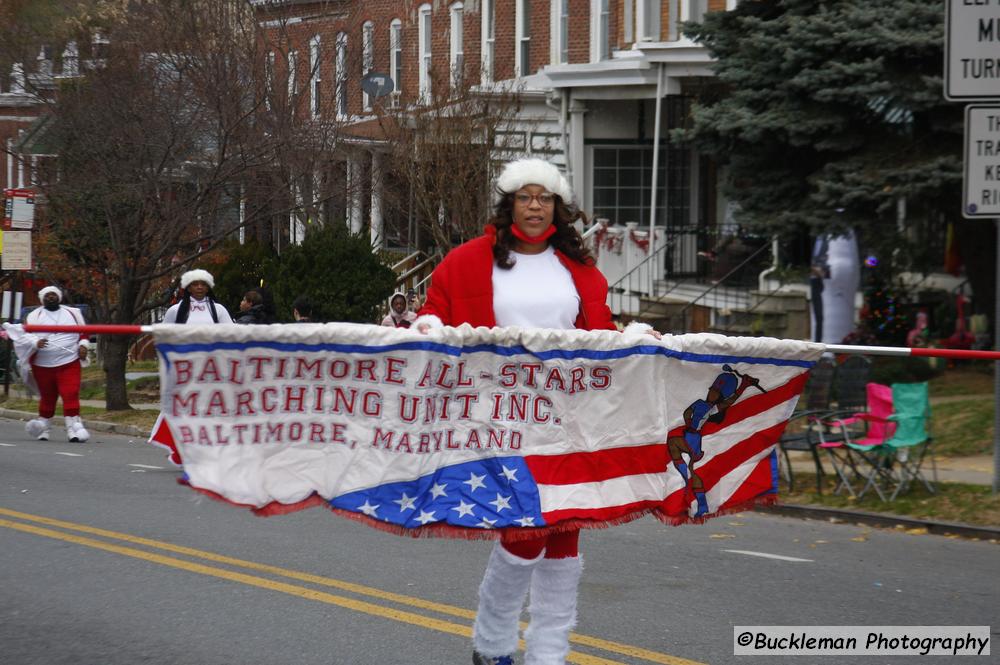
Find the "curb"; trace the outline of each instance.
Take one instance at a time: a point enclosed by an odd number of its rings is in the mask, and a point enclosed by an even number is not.
[[[91,420],[86,420],[86,428],[91,431],[97,431],[136,437],[148,438],[151,433],[134,425],[128,425]],[[37,414],[15,410],[0,408],[0,417],[14,420],[27,421],[37,417]]]
[[[806,505],[779,504],[768,506],[759,506],[755,512],[799,518],[858,524],[887,528],[913,528],[926,529],[928,533],[936,535],[951,535],[987,541],[1000,542],[1000,528],[933,521],[887,514],[872,513],[861,511],[853,511]]]

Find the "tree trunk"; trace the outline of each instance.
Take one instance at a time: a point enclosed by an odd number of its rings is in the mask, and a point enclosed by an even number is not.
[[[132,340],[132,336],[122,335],[102,335],[99,339],[102,352],[103,363],[106,379],[106,409],[110,411],[115,410],[128,410],[132,408],[128,402],[125,374],[128,350]]]

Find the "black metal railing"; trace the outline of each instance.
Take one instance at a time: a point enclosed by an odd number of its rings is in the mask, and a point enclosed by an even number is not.
[[[699,306],[713,310],[723,317],[729,317],[733,311],[749,312],[758,308],[762,302],[759,298],[752,305],[750,301],[750,287],[746,283],[745,277],[749,267],[761,265],[760,258],[766,253],[770,254],[769,244],[763,244],[748,256],[684,305],[680,311],[670,317],[670,327],[672,331],[686,331],[706,327],[700,323],[695,324],[694,317],[695,307]],[[725,331],[725,321],[715,321],[719,325],[711,326],[718,330]],[[774,295],[770,292],[767,297]]]

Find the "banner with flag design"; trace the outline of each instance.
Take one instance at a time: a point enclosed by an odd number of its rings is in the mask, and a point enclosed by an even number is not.
[[[533,534],[556,528],[606,526],[649,513],[670,524],[696,520],[774,498],[777,490],[776,444],[823,345],[766,338],[738,338],[707,334],[654,337],[605,331],[444,328],[423,335],[411,330],[352,324],[302,324],[262,326],[200,326],[160,325],[153,328],[159,354],[163,417],[152,438],[176,451],[182,461],[187,485],[267,515],[321,505],[381,528],[402,533],[492,537],[499,528]]]

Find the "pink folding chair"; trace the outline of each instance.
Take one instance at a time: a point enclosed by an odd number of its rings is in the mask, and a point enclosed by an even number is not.
[[[893,436],[897,424],[888,418],[893,412],[892,387],[869,382],[866,386],[867,411],[853,414],[832,414],[823,419],[819,432],[820,439],[819,448],[826,450],[839,480],[835,493],[845,490],[853,497],[859,496],[854,487],[855,482],[867,479],[870,475],[862,472],[858,465],[865,464],[878,464],[877,456],[870,455],[871,451],[882,445]]]

